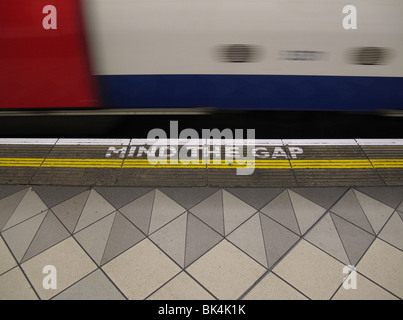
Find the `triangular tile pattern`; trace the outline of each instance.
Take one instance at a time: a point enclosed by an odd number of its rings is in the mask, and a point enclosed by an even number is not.
[[[54,214],[50,209],[38,230],[30,245],[21,262],[24,262],[46,250],[58,243],[68,238],[70,235],[66,228],[65,228]]]
[[[354,190],[354,192],[360,205],[367,217],[376,235],[380,232],[382,228],[394,212],[394,209],[358,191]]]
[[[351,264],[355,266],[375,239],[374,235],[367,232],[358,227],[344,219],[341,218],[334,214],[331,214],[335,226],[337,230]]]
[[[226,188],[226,190],[244,202],[255,208],[257,210],[261,209],[281,193],[285,189],[281,188]]]
[[[341,197],[348,189],[344,187],[311,187],[303,188],[305,187],[296,188],[290,189],[294,192],[326,209],[330,209]]]
[[[190,212],[223,236],[227,236],[240,225],[249,218],[256,212],[255,208],[249,205],[232,194],[225,190],[219,190],[189,210]]]
[[[266,254],[265,246],[259,214],[256,214],[248,220],[228,236],[227,239],[240,249],[246,253],[262,265],[268,269],[268,264]]]
[[[289,189],[289,194],[298,223],[300,229],[301,235],[305,234],[319,219],[326,211],[326,209],[305,198],[290,190]]]
[[[185,267],[187,267],[198,259],[208,251],[219,243],[223,238],[221,235],[216,232],[206,224],[196,217],[189,213],[188,217],[188,221],[186,237],[185,260]]]
[[[187,267],[203,255],[221,241],[223,237],[199,219],[190,213],[188,212],[181,215],[151,235],[150,238],[155,244],[169,256],[180,266],[183,268]]]
[[[403,251],[403,217],[396,211],[389,220],[385,226],[382,230],[379,235],[379,238],[387,242]]]
[[[397,209],[397,210],[401,216],[402,218],[403,212],[403,200],[402,202],[398,208]]]
[[[222,190],[219,190],[203,201],[191,209],[190,212],[212,228],[216,231],[222,235],[224,235],[224,212],[223,205]]]
[[[75,234],[74,237],[93,260],[100,266],[102,260],[106,245],[108,241],[109,237],[116,214],[116,211],[93,224]]]
[[[265,267],[268,268],[272,268],[300,238],[299,236],[267,216],[261,213],[257,213],[229,235],[227,239],[240,249]]]
[[[292,204],[289,194],[288,190],[284,190],[283,192],[274,199],[260,211],[272,219],[273,219],[297,234],[301,234]]]
[[[350,262],[336,228],[332,220],[332,216],[328,213],[309,231],[305,237],[305,239],[345,264],[349,266]]]
[[[222,194],[224,221],[224,227],[226,236],[232,232],[235,229],[249,218],[255,213],[256,213],[256,209],[250,206],[228,192],[223,189]]]
[[[337,259],[347,265],[356,265],[374,240],[375,236],[371,234],[331,212],[325,215],[310,231],[305,237],[305,239]]]
[[[375,233],[356,196],[352,188],[331,208],[332,212],[347,220],[366,231],[370,233],[375,234]]]
[[[326,211],[326,209],[290,190],[285,190],[261,210],[262,213],[271,218],[295,233],[301,235],[305,234]]]
[[[300,237],[283,226],[275,221],[266,216],[261,213],[260,217],[263,235],[266,250],[266,254],[269,268],[272,268],[288,251],[300,238]]]
[[[121,208],[119,211],[128,219],[138,228],[145,234],[148,234],[155,195],[155,190],[152,191],[145,194]]]
[[[52,208],[52,210],[69,231],[71,233],[73,233],[82,212],[89,196],[91,191],[89,190],[81,193],[63,202]]]
[[[76,239],[84,249],[99,266],[103,265],[112,260],[119,255],[145,238],[145,235],[137,228],[125,217],[118,211],[116,211],[80,231],[74,235]]]
[[[7,229],[16,225],[44,211],[48,211],[48,207],[45,204],[33,190],[31,187],[26,192],[18,205],[15,209],[12,214],[3,228],[3,230]],[[6,197],[3,201],[7,199]],[[17,198],[19,199],[19,195]],[[7,208],[10,209],[10,207]]]
[[[189,209],[193,207],[207,198],[220,189],[217,188],[196,187],[192,188],[161,188],[160,190],[172,199],[183,207]]]
[[[96,190],[92,189],[89,195],[76,226],[74,232],[78,232],[89,225],[102,218],[115,211],[115,208],[100,195]]]
[[[4,238],[14,255],[17,261],[20,262],[36,234],[43,221],[46,216],[47,212],[43,212],[11,228],[7,230],[2,234]]]
[[[150,239],[162,250],[169,256],[179,265],[183,268],[185,260],[186,237],[188,214],[184,213],[160,229],[150,236]]]
[[[20,191],[25,190],[27,190],[27,186],[17,185],[1,185],[0,188],[0,200],[1,200]]]
[[[85,187],[80,187],[58,186],[33,186],[34,191],[35,191],[46,205],[51,208],[89,189]]]
[[[11,216],[14,212],[27,192],[28,188],[19,191],[4,198],[0,200],[0,231],[2,231],[6,225]]]
[[[117,209],[119,209],[125,206],[153,190],[152,188],[127,187],[95,187],[95,190],[101,195]]]
[[[186,209],[181,206],[166,195],[157,189],[155,190],[155,194],[153,206],[150,223],[148,234],[151,234],[186,211]]]
[[[121,213],[117,212],[112,227],[107,244],[106,243],[105,251],[102,258],[101,265],[105,264],[113,259],[125,251],[138,243],[145,238],[145,235],[137,228],[126,219]]]
[[[403,199],[403,187],[359,187],[361,188],[357,188],[357,190],[367,195],[368,196],[381,202],[392,208],[396,208]]]

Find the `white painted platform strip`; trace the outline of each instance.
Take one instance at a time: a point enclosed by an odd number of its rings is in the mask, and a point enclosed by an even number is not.
[[[131,139],[60,139],[57,143],[56,145],[72,145],[70,146],[79,145],[113,145],[117,146],[122,145],[129,145]]]
[[[356,147],[357,143],[356,140],[352,139],[286,139],[282,140],[284,145],[313,146],[327,145],[330,146],[342,146],[355,145]]]
[[[381,145],[388,146],[402,146],[403,144],[403,139],[356,139],[357,143],[362,146],[366,145],[383,146]]]
[[[162,145],[186,145],[184,144],[191,145],[202,145],[206,144],[206,140],[204,139],[155,139],[157,140],[149,139],[132,139],[130,143],[130,145],[151,145],[155,144]]]
[[[53,138],[33,138],[35,139],[29,138],[1,138],[0,141],[0,145],[25,145],[23,144],[30,145],[54,145],[58,140],[59,139]]]

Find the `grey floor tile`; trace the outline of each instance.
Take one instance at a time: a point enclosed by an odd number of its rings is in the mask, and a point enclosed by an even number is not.
[[[290,197],[297,220],[301,234],[301,235],[305,234],[314,223],[318,221],[321,216],[326,212],[326,209],[305,198],[290,190],[289,193]]]
[[[56,295],[65,289],[69,287],[92,272],[97,268],[90,258],[72,237],[70,237],[22,264],[21,267],[35,290],[42,300],[49,299]],[[44,289],[43,282],[45,276],[42,272],[43,268],[48,265],[55,266],[57,273],[57,289]]]
[[[402,220],[403,220],[403,212],[401,211],[397,211],[397,212]]]
[[[358,191],[354,190],[356,197],[368,219],[372,227],[376,234],[378,234],[387,221],[393,213],[394,209]]]
[[[396,209],[400,212],[399,213],[403,214],[403,200],[402,202],[398,208]]]
[[[391,218],[382,230],[379,235],[379,238],[393,245],[401,250],[403,250],[403,221],[396,211]]]
[[[134,224],[145,234],[148,234],[153,206],[155,194],[155,190],[149,192],[128,204],[120,209],[119,211],[124,215]]]
[[[149,300],[210,300],[214,300],[213,296],[210,294],[194,280],[184,272],[181,272],[167,283],[161,288],[146,299]]]
[[[374,234],[374,232],[368,220],[353,191],[354,190],[349,190],[343,197],[342,199],[335,204],[332,208],[332,212],[349,221],[367,231]]]
[[[98,193],[99,193],[109,202],[117,209],[119,209],[125,206],[149,192],[153,190],[152,188],[125,187],[95,187]]]
[[[98,220],[115,211],[115,208],[110,204],[97,192],[93,189],[90,193],[86,203],[76,226],[75,231],[76,233],[92,223]]]
[[[36,234],[23,258],[21,263],[25,262],[35,256],[55,245],[63,240],[67,239],[70,235],[64,226],[60,222],[57,218],[52,211],[49,211],[46,216]]]
[[[403,187],[360,187],[362,188],[357,188],[357,190],[383,203],[393,208],[396,208],[403,199]]]
[[[34,190],[49,208],[51,208],[89,189],[85,187],[80,187],[58,186],[33,186]]]
[[[47,213],[48,212],[43,212],[34,217],[3,232],[3,236],[18,262],[20,262],[41,225]]]
[[[126,219],[123,215],[118,212],[115,217],[109,237],[101,263],[102,265],[110,261],[126,250],[138,243],[145,238],[145,235],[137,228]]]
[[[300,230],[298,224],[292,204],[289,195],[288,190],[284,190],[283,192],[262,209],[261,212],[273,219],[294,232],[300,235]]]
[[[220,190],[215,193],[191,209],[190,212],[200,219],[216,231],[222,235],[224,235],[224,214],[223,207],[222,190]]]
[[[300,238],[299,236],[292,232],[275,221],[262,214],[260,216],[263,234],[264,241],[266,250],[266,254],[269,268],[273,267],[277,262]]]
[[[255,213],[256,213],[256,209],[250,206],[228,192],[224,190],[222,192],[223,200],[224,222],[225,235],[228,235],[230,233]]]
[[[145,239],[138,244],[132,247],[102,267],[106,274],[113,282],[124,294],[128,299],[135,300],[144,299],[166,283],[182,270],[155,245],[149,239]]]
[[[266,205],[281,193],[285,189],[281,188],[226,188],[227,192],[228,191],[246,203],[258,210],[262,209]]]
[[[403,297],[403,275],[402,271],[403,263],[403,256],[402,251],[382,240],[376,239],[359,263],[357,267],[357,271],[384,288],[402,299]]]
[[[357,285],[356,289],[352,289],[346,290],[342,285],[332,299],[333,300],[341,300],[345,301],[348,300],[352,301],[355,300],[361,301],[366,300],[374,301],[372,300],[399,300],[395,296],[391,294],[375,283],[362,276],[359,274],[357,274]]]
[[[3,230],[7,229],[36,215],[44,211],[48,210],[47,206],[43,202],[34,191],[30,188],[26,193],[6,224]]]
[[[101,263],[102,259],[109,236],[116,214],[116,212],[109,215],[75,234],[74,237],[98,265],[102,264]]]
[[[155,193],[154,203],[151,218],[149,230],[149,234],[151,234],[164,225],[170,221],[171,221],[186,211],[184,208],[157,189]]]
[[[55,214],[61,221],[69,231],[71,233],[73,233],[85,205],[90,194],[90,189],[69,199],[52,208],[52,210]]]
[[[309,231],[305,237],[305,239],[324,251],[331,255],[340,261],[347,265],[351,263],[350,262],[344,248],[336,228],[333,222],[332,218],[330,214],[326,214],[315,226],[312,230]]]
[[[268,266],[263,236],[262,229],[260,221],[259,213],[257,213],[238,228],[226,238],[236,246],[265,267],[267,268]]]
[[[19,191],[27,189],[27,186],[21,185],[0,185],[0,200],[4,198],[8,197],[13,194],[18,193]]]
[[[179,265],[183,268],[185,263],[185,252],[186,240],[187,218],[188,214],[186,213],[180,216],[169,223],[151,235],[150,238],[155,244],[169,256]]]
[[[105,275],[102,271],[98,269],[75,284],[68,288],[52,299],[53,300],[119,300],[125,300],[125,298],[114,285]]]
[[[161,188],[160,190],[175,201],[182,206],[187,209],[191,208],[213,194],[218,191],[218,188],[201,187],[199,188]]]
[[[38,300],[36,295],[30,284],[19,267],[15,267],[15,268],[0,276],[0,301],[11,300],[24,300],[22,301],[31,300]]]
[[[189,213],[188,217],[186,238],[185,261],[185,267],[187,267],[203,255],[212,248],[224,238],[211,228],[196,217]]]
[[[0,236],[0,275],[6,272],[11,269],[17,265],[17,263],[15,260],[6,244]]]
[[[0,231],[2,231],[5,226],[13,213],[18,206],[28,190],[29,189],[25,189],[6,197],[4,199],[0,200]]]
[[[341,187],[313,187],[311,188],[296,188],[290,189],[293,191],[307,199],[312,201],[322,207],[328,209],[332,207],[337,201],[347,190],[347,188]]]
[[[266,272],[265,268],[226,240],[223,240],[194,263],[186,269],[191,275],[217,298],[223,300],[236,300],[261,277]]]
[[[369,233],[341,218],[336,215],[332,214],[332,218],[344,247],[351,264],[355,266],[375,239],[374,235]]]
[[[269,273],[245,296],[243,300],[276,300],[274,301],[283,300],[308,300],[308,298],[303,295],[291,286],[274,274],[273,273]]]

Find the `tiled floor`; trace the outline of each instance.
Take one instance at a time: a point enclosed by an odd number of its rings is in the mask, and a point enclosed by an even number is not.
[[[329,188],[227,188],[135,188],[23,186],[0,185],[0,299],[256,299],[402,299],[403,294],[403,187]],[[356,266],[356,289],[347,290],[343,284],[351,284],[355,273],[350,266]],[[347,265],[351,276],[345,279]],[[46,286],[56,282],[56,289]],[[55,267],[49,271],[46,266]]]

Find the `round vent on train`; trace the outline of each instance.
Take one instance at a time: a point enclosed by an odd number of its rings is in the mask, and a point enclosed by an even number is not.
[[[350,63],[361,65],[379,65],[386,64],[390,58],[390,50],[386,48],[382,47],[360,47],[351,49],[348,55]]]
[[[242,63],[255,62],[259,61],[262,54],[262,49],[257,46],[245,44],[230,44],[226,45],[220,46],[216,48],[216,53],[219,60],[223,62],[236,63]]]

